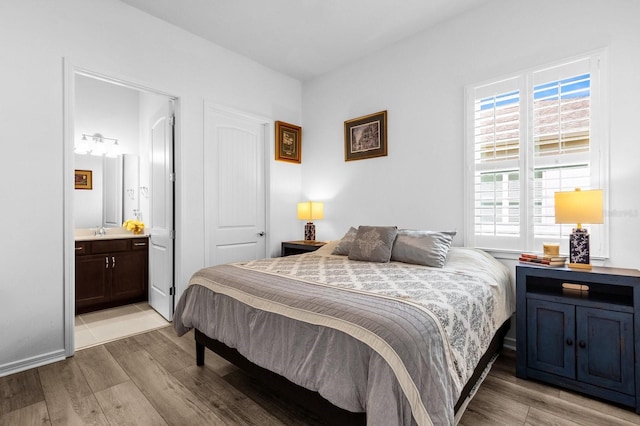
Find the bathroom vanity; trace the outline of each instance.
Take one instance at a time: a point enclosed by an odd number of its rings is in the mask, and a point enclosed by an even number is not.
[[[148,300],[148,250],[149,240],[148,236],[139,236],[128,233],[107,234],[101,235],[76,235],[75,248],[75,286],[76,314]]]

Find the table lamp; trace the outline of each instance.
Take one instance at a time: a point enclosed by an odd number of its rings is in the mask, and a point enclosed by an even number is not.
[[[319,220],[323,219],[323,203],[319,202],[313,202],[310,201],[298,203],[297,208],[297,214],[299,220],[306,220],[307,222],[305,226],[305,240],[311,241],[315,241],[315,226],[312,221],[315,220]]]
[[[555,224],[577,224],[576,228],[573,229],[569,239],[569,268],[591,269],[590,258],[590,247],[588,231],[582,227],[582,223],[593,224],[599,224],[603,223],[603,190],[590,190],[582,191],[577,187],[575,191],[559,192],[555,192]]]

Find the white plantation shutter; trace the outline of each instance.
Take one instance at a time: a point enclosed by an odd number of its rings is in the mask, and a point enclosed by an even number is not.
[[[521,155],[521,107],[522,97],[518,79],[508,79],[488,86],[476,87],[473,102],[473,198],[472,202],[473,216],[473,225],[480,243],[485,240],[492,241],[500,240],[502,246],[510,247],[521,231],[521,191],[519,170]]]
[[[506,160],[517,160],[519,156],[519,145],[520,99],[519,90],[507,93],[494,95],[475,100],[475,127],[474,138],[476,164],[483,164]]]
[[[573,226],[555,224],[554,205],[554,193],[578,188],[587,189],[604,188],[604,116],[602,112],[600,71],[601,53],[543,69],[533,70],[498,82],[467,88],[467,221],[466,244],[479,247],[523,251],[541,251],[543,242],[559,242],[565,246]],[[605,241],[592,247],[593,256],[605,256],[609,244]],[[585,226],[601,240],[606,238],[603,225]]]
[[[506,171],[485,172],[476,174],[475,183],[475,225],[477,234],[489,236],[518,236],[520,224],[520,195],[519,172],[516,170]]]

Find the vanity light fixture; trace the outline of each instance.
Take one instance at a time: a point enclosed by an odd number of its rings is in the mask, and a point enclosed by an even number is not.
[[[90,153],[91,151],[91,145],[86,136],[86,135],[83,134],[81,140],[76,144],[74,148],[74,152],[77,154],[85,155]]]
[[[121,156],[121,150],[117,140],[114,140],[114,141],[113,145],[109,146],[105,155],[108,157],[114,158],[119,156],[120,154]]]
[[[83,134],[80,140],[75,147],[73,151],[77,154],[90,154],[96,156],[116,157],[122,153],[117,139],[104,137],[99,133],[92,134],[94,135]]]

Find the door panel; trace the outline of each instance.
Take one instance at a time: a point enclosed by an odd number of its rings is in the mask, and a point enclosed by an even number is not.
[[[151,150],[150,189],[150,212],[149,269],[149,304],[168,321],[172,319],[174,304],[173,288],[174,284],[174,241],[173,237],[174,219],[173,138],[173,127],[172,118],[173,108],[172,101],[168,101],[152,119],[150,124]]]
[[[144,296],[146,290],[147,276],[147,251],[131,251],[126,253],[112,256],[112,266],[111,300],[131,299]]]
[[[110,261],[107,255],[101,254],[95,255],[75,256],[76,268],[75,285],[76,305],[76,312],[87,306],[108,302],[110,298],[107,285],[110,279],[109,270]]]
[[[527,361],[528,367],[570,378],[575,378],[575,306],[534,299],[527,299],[527,334],[528,344]]]
[[[257,120],[216,110],[206,106],[205,126],[205,266],[266,257],[265,230],[265,201],[264,154],[265,126]]]
[[[633,395],[635,390],[634,365],[633,314],[582,307],[577,307],[578,375],[578,380],[606,388]]]

